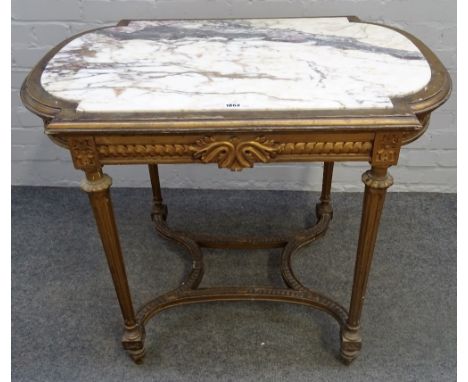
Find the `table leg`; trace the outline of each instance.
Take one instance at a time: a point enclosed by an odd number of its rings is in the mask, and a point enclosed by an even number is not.
[[[160,216],[164,220],[166,220],[168,211],[167,212],[167,207],[163,202],[163,200],[160,185],[159,173],[157,164],[149,164],[148,167],[151,182],[153,197],[153,202],[152,217],[156,216]]]
[[[364,301],[368,277],[371,265],[373,253],[377,235],[380,218],[384,203],[387,188],[391,186],[393,182],[392,178],[387,172],[387,167],[377,167],[373,166],[370,170],[365,172],[362,177],[365,187],[360,232],[355,265],[353,286],[348,319],[346,324],[341,333],[341,356],[346,363],[352,362],[359,354],[361,348],[360,319]]]
[[[111,178],[100,171],[87,173],[87,178],[82,181],[81,188],[88,193],[103,246],[124,320],[125,329],[122,341],[123,345],[135,362],[141,362],[144,355],[144,338],[145,336],[144,327],[137,322],[131,298],[117,230],[112,205],[109,189],[112,182]]]
[[[333,211],[332,212],[331,197],[331,190],[332,180],[333,174],[334,162],[324,162],[322,188],[320,200],[316,207],[316,214],[319,219],[325,212],[332,215]]]

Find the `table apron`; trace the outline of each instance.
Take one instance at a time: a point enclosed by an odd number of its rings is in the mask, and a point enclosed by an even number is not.
[[[76,168],[86,170],[92,167],[96,168],[108,164],[176,164],[189,163],[216,164],[220,167],[236,171],[252,167],[257,163],[299,162],[320,161],[324,162],[347,161],[366,161],[374,164],[393,165],[397,163],[400,148],[404,134],[400,132],[367,132],[341,133],[331,132],[329,133],[261,134],[224,134],[198,135],[194,134],[165,136],[153,135],[90,135],[74,134],[60,137],[61,142],[70,150]]]

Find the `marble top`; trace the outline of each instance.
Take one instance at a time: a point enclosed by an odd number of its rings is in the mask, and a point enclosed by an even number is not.
[[[396,31],[380,26],[350,21],[345,17],[328,18],[253,19],[233,20],[185,20],[133,21],[127,26],[110,27],[85,34],[69,42],[50,60],[42,74],[41,83],[44,89],[56,97],[77,102],[77,110],[84,112],[168,112],[241,110],[294,110],[392,108],[391,98],[416,92],[424,87],[431,79],[431,69],[423,55],[411,41]]]

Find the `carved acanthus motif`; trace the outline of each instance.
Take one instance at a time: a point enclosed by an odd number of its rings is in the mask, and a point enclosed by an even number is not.
[[[99,163],[96,149],[94,139],[93,137],[74,137],[68,139],[68,146],[70,150],[72,158],[75,168],[85,170],[91,170],[95,169],[99,167]]]
[[[373,164],[393,165],[397,163],[402,140],[401,134],[386,133],[382,134],[377,134],[375,139],[373,156],[372,161]]]
[[[245,168],[249,168],[253,167],[254,162],[267,162],[277,154],[282,146],[264,137],[259,137],[254,140],[244,141],[234,138],[227,140],[217,141],[212,137],[206,137],[197,141],[197,145],[194,148],[193,159],[199,159],[205,163],[217,163],[220,168],[228,168],[234,171],[239,171]]]

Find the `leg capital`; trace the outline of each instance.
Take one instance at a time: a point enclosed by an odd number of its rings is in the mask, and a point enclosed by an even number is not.
[[[386,189],[390,187],[393,183],[393,177],[389,174],[387,172],[386,168],[380,169],[371,168],[362,175],[362,180],[365,185],[371,188],[378,189]]]
[[[95,180],[90,180],[87,178],[83,179],[80,184],[81,189],[86,192],[90,193],[91,192],[97,192],[105,190],[109,188],[112,184],[112,178],[106,174],[103,174],[101,177]]]

